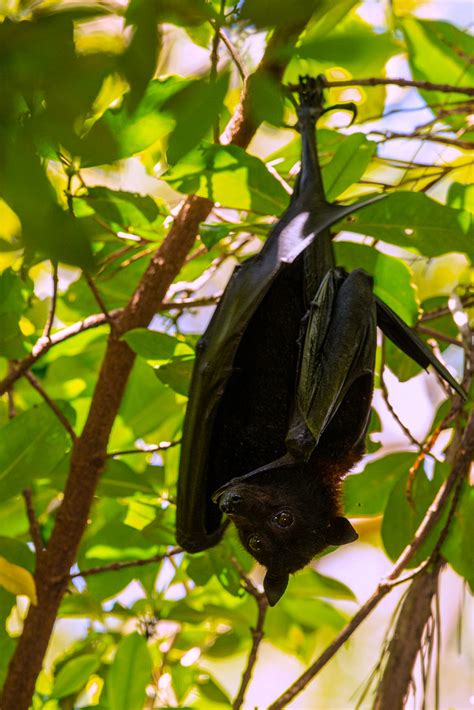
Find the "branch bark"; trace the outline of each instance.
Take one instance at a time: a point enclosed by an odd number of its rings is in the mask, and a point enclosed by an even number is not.
[[[147,327],[172,282],[179,272],[194,243],[199,224],[207,218],[214,204],[209,200],[190,195],[184,202],[165,240],[153,257],[129,303],[114,323],[114,330],[110,333],[107,347],[83,432],[73,446],[70,468],[63,499],[47,548],[39,559],[35,577],[38,596],[38,606],[31,606],[20,638],[11,660],[0,703],[2,710],[28,710],[54,625],[61,600],[66,590],[69,571],[75,559],[80,541],[86,527],[96,487],[105,464],[109,437],[136,356],[119,337],[132,328]],[[258,127],[250,109],[251,76],[244,86],[241,101],[225,132],[223,141],[244,147],[248,145]],[[271,73],[278,82],[282,79],[283,67],[277,51],[280,46],[297,37],[305,27],[305,23],[278,28],[271,37],[257,72]]]
[[[400,610],[395,631],[387,650],[388,659],[378,688],[373,710],[383,710],[387,708],[394,710],[403,710],[409,690],[415,663],[421,649],[422,640],[425,628],[432,614],[432,602],[437,590],[439,573],[442,566],[442,561],[439,557],[432,567],[416,577],[412,583]]]

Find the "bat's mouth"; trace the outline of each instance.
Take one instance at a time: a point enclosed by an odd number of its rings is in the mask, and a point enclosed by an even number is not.
[[[215,491],[211,497],[212,502],[218,505],[221,497],[230,487],[246,482],[260,474],[293,465],[297,462],[295,459],[290,453],[286,453],[284,456],[239,477],[234,477]]]

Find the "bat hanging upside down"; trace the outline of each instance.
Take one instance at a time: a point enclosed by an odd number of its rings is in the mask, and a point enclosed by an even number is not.
[[[372,278],[360,269],[349,274],[335,265],[329,228],[343,217],[381,198],[380,194],[348,206],[330,204],[325,199],[317,150],[315,125],[324,110],[321,80],[303,77],[299,86],[298,127],[302,141],[301,170],[288,208],[272,230],[261,252],[237,267],[207,329],[199,343],[185,420],[178,486],[177,540],[188,552],[197,552],[218,544],[225,528],[224,514],[234,522],[243,545],[257,561],[268,569],[263,584],[270,605],[276,604],[286,589],[290,573],[302,568],[329,545],[342,545],[358,538],[349,521],[341,515],[340,490],[342,478],[363,455],[373,392],[377,324],[399,348],[425,368],[431,363],[441,376],[464,397],[464,391],[412,330],[395,313],[372,293]]]

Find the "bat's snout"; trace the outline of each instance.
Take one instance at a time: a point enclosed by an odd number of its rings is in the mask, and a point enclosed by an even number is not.
[[[228,514],[235,514],[237,513],[242,502],[242,497],[237,493],[231,491],[227,491],[220,497],[219,502],[219,507],[222,512]]]

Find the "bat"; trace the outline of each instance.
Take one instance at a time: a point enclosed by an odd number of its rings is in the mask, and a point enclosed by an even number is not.
[[[321,114],[340,106],[324,109],[322,80],[307,77],[300,80],[297,126],[302,140],[301,168],[288,208],[271,231],[260,253],[236,267],[207,329],[198,344],[184,425],[178,484],[176,536],[180,546],[192,553],[217,545],[230,519],[235,523],[242,544],[256,560],[267,568],[263,586],[270,605],[276,604],[285,591],[290,574],[302,568],[329,545],[342,545],[358,538],[349,521],[341,514],[340,491],[342,478],[363,455],[373,391],[377,325],[404,352],[425,368],[431,364],[458,393],[465,395],[460,386],[412,330],[391,309],[373,294],[371,277],[359,268],[349,274],[335,265],[330,227],[343,217],[384,197],[378,194],[351,205],[331,205],[325,198],[317,148],[315,125]]]

